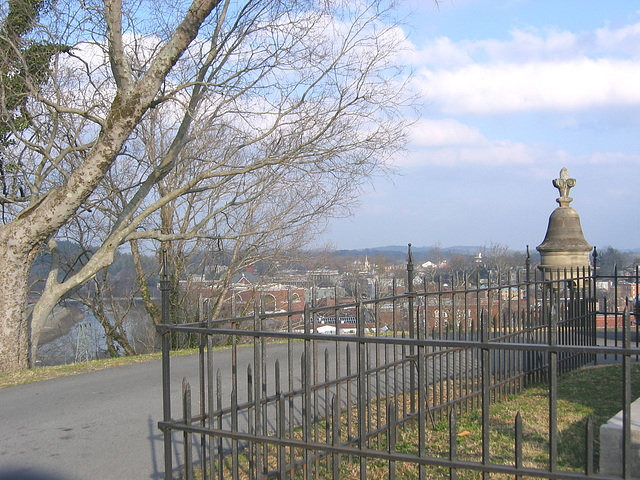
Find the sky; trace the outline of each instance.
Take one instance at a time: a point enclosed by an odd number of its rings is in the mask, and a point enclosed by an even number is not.
[[[587,242],[601,249],[609,245],[621,250],[640,248],[640,39],[640,3],[636,1],[444,0],[408,0],[404,33],[407,47],[401,56],[413,70],[412,87],[420,93],[422,106],[410,132],[408,151],[392,160],[398,174],[374,179],[351,217],[332,221],[324,240],[337,249],[355,249],[412,243],[417,246],[468,246],[505,245],[515,250],[534,249],[542,242],[559,193],[552,183],[564,166],[578,183],[571,191],[572,206],[579,213]]]

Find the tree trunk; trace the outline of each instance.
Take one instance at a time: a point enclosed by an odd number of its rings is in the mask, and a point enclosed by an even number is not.
[[[60,297],[49,292],[47,295],[42,295],[38,300],[32,311],[30,323],[29,364],[29,368],[34,368],[36,362],[40,336],[44,328],[47,319],[58,302]]]
[[[50,287],[57,284],[58,273],[59,269],[59,250],[58,245],[54,238],[50,238],[48,244],[51,260],[49,271],[45,287],[31,313],[30,326],[30,344],[29,367],[34,369],[36,362],[40,336],[44,328],[47,319],[60,298],[60,294]]]
[[[155,303],[151,300],[151,296],[147,281],[147,276],[143,268],[137,240],[133,240],[129,242],[132,255],[132,259],[136,273],[136,277],[142,300],[146,311],[154,324],[158,325],[162,323],[161,313],[160,310]]]
[[[29,327],[27,319],[27,308],[28,277],[32,256],[31,252],[23,250],[19,232],[13,228],[6,228],[0,231],[0,346],[0,373],[4,373],[23,369],[28,367]]]
[[[136,355],[135,349],[131,345],[126,337],[126,333],[121,329],[121,323],[113,325],[106,314],[104,307],[100,301],[97,301],[95,307],[91,308],[92,312],[104,329],[107,348],[109,354],[112,358],[121,356],[120,351],[116,344],[120,345],[125,355],[130,356]]]

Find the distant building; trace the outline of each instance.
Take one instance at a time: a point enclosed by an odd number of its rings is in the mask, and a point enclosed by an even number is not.
[[[340,273],[336,270],[325,269],[309,271],[308,276],[311,282],[316,286],[326,286],[328,287],[333,286],[337,283],[340,278]]]

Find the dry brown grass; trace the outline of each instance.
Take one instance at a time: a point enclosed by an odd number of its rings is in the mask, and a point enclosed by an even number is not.
[[[0,374],[0,388],[8,387],[67,376],[79,374],[120,366],[160,359],[161,353],[148,354],[125,357],[112,358],[57,366],[39,367],[32,369],[22,370],[17,372]],[[191,350],[183,350],[171,352],[172,356],[193,354],[198,351],[193,349]]]

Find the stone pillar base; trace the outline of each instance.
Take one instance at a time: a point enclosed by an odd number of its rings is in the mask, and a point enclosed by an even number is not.
[[[622,476],[622,440],[623,434],[622,430],[623,418],[623,414],[621,410],[617,415],[613,417],[605,424],[600,427],[600,473],[605,474]],[[630,466],[632,477],[630,478],[638,479],[640,474],[640,398],[631,404],[631,453]]]

